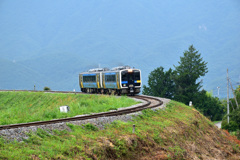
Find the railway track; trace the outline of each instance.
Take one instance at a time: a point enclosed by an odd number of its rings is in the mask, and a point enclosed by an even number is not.
[[[92,114],[90,115],[84,115],[75,117],[67,118],[57,119],[46,121],[41,121],[26,123],[16,124],[6,125],[2,125],[0,126],[0,130],[16,128],[22,127],[26,127],[44,125],[58,123],[64,122],[77,121],[90,119],[102,117],[116,116],[126,114],[137,112],[148,108],[152,108],[157,107],[163,104],[163,102],[157,98],[153,97],[138,95],[136,96],[130,96],[133,98],[140,99],[146,102],[141,105],[137,105],[139,106],[125,108],[114,111],[99,113]],[[83,94],[82,92],[78,92],[54,91],[46,91],[49,93],[66,93]],[[15,90],[6,90],[9,91],[17,91]],[[31,92],[39,92],[37,91],[28,91]]]

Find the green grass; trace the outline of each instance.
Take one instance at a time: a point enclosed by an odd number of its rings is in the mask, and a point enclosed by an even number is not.
[[[78,115],[94,113],[103,112],[123,107],[127,107],[139,102],[137,102],[124,96],[118,97],[111,96],[105,95],[84,95],[76,94],[78,95],[72,94],[53,93],[35,92],[37,93],[29,92],[0,92],[0,125],[3,125],[21,123],[48,120],[61,118],[72,117]],[[66,113],[60,113],[59,107],[67,104],[70,108],[70,112]]]
[[[146,157],[150,159],[153,158],[155,153],[162,153],[154,158],[165,159],[188,159],[187,156],[196,156],[204,160],[200,153],[202,148],[206,153],[206,148],[210,146],[209,141],[212,143],[217,142],[213,146],[214,149],[224,141],[222,146],[226,146],[227,143],[222,134],[215,134],[219,130],[213,127],[210,121],[193,108],[174,101],[171,101],[165,110],[154,111],[150,110],[144,110],[142,115],[135,117],[133,121],[126,122],[118,121],[114,121],[113,123],[106,125],[106,129],[100,130],[95,126],[91,124],[87,124],[80,126],[68,124],[72,131],[71,132],[54,130],[51,134],[47,131],[39,129],[36,133],[30,133],[29,138],[23,142],[8,142],[0,137],[0,159],[82,159],[138,159]],[[199,151],[194,155],[188,155],[195,153],[189,150],[189,144]],[[135,133],[132,133],[132,127],[134,123],[136,127]],[[240,154],[240,149],[235,149],[236,153]],[[211,156],[208,152],[207,156]],[[237,148],[239,146],[233,145]],[[219,147],[222,148],[228,148],[226,147]]]

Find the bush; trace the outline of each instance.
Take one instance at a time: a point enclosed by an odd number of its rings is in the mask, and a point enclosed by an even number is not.
[[[44,87],[44,91],[50,91],[52,90],[48,87]]]
[[[86,123],[88,124],[83,125],[84,129],[92,131],[98,131],[98,128],[92,124],[90,123]]]
[[[238,128],[238,124],[235,122],[234,121],[230,121],[229,124],[222,125],[222,129],[228,130],[230,132],[236,131]]]
[[[231,135],[236,136],[240,141],[240,130],[238,130],[236,131],[231,133]]]
[[[222,124],[222,128],[227,130],[231,132],[236,131],[240,129],[240,109],[239,109],[237,110],[236,110],[233,112],[229,114],[230,121],[228,125],[227,120],[227,116],[228,115],[224,116]]]
[[[204,114],[204,116],[211,118],[212,121],[217,121],[222,120],[224,113],[224,107],[221,103],[221,102],[218,98],[213,96],[212,94],[207,92],[204,90],[200,91],[193,101],[194,102],[195,102],[194,106],[202,113]]]

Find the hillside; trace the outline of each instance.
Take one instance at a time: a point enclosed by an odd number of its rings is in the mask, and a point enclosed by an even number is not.
[[[107,0],[93,1],[83,1],[71,0],[67,2],[63,0],[57,1],[36,1],[24,0],[20,2],[15,0],[14,2],[5,1],[1,1],[0,6],[0,51],[1,67],[4,59],[4,61],[14,62],[0,68],[0,76],[1,82],[0,89],[13,89],[16,83],[19,84],[16,89],[32,89],[35,83],[40,91],[45,85],[55,90],[68,90],[79,89],[78,82],[78,73],[94,67],[114,67],[120,65],[128,65],[142,69],[143,83],[147,85],[147,78],[149,73],[154,69],[161,66],[167,69],[176,65],[185,50],[192,44],[201,53],[204,60],[208,62],[209,73],[204,78],[204,88],[207,90],[213,90],[216,96],[217,86],[221,87],[220,94],[223,98],[226,94],[226,69],[229,68],[230,76],[234,81],[234,85],[239,81],[240,69],[240,47],[238,44],[240,41],[240,22],[239,17],[240,13],[239,2],[235,1],[182,1],[177,0],[162,2],[156,0],[150,1],[131,1],[123,0],[111,1]],[[16,82],[17,76],[14,72],[16,64],[21,65],[18,69],[22,74],[20,79],[20,83]]]
[[[197,111],[190,107],[177,102],[171,101],[165,110],[151,111],[153,110],[145,110],[142,115],[135,117],[132,121],[126,122],[120,121],[116,121],[109,125],[106,125],[104,130],[99,130],[96,126],[89,124],[79,126],[68,124],[71,131],[55,131],[51,134],[43,130],[39,130],[35,133],[28,134],[30,137],[23,142],[6,143],[3,139],[0,138],[0,144],[1,148],[0,159],[15,159],[20,157],[23,159],[143,159],[217,159],[240,159],[240,141],[235,139],[226,132],[219,129],[211,122]],[[133,134],[132,127],[134,123],[137,128]]]

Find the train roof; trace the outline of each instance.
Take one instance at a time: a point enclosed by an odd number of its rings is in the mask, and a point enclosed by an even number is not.
[[[129,66],[117,66],[119,67],[115,67],[111,69],[111,71],[122,70],[127,69],[131,69],[131,67]]]
[[[129,69],[136,70],[140,70],[138,69],[132,68],[129,66],[117,66],[119,67],[115,67],[110,70],[111,69],[105,68],[97,68],[91,69],[86,72],[79,73],[82,74],[91,74],[92,73],[93,74],[103,72],[103,73],[116,72],[123,70],[128,70]]]

